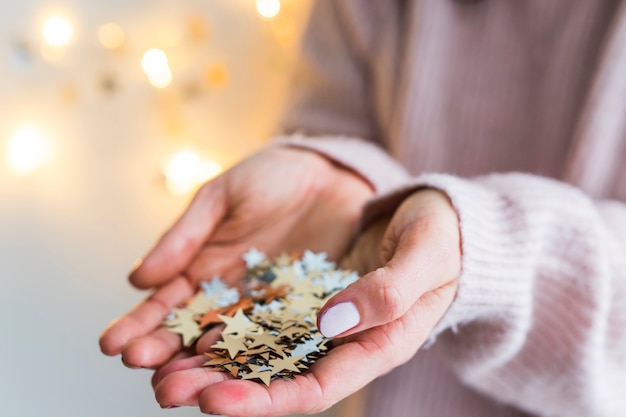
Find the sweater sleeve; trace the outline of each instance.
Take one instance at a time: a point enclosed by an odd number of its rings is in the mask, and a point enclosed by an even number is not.
[[[402,189],[380,198],[369,206],[366,214],[371,218],[393,209],[409,193],[421,187],[439,188],[449,196],[458,214],[462,238],[462,272],[456,299],[433,333],[436,342],[444,345],[451,364],[463,382],[488,396],[536,415],[547,416],[619,416],[626,410],[626,205],[612,201],[593,201],[577,189],[549,179],[523,174],[499,174],[468,180],[446,175],[432,174],[416,178]]]
[[[372,19],[376,19],[379,14],[377,9],[386,7],[375,2],[371,5],[345,0],[318,0],[314,4],[302,42],[299,62],[294,75],[289,102],[279,128],[281,134],[274,139],[273,145],[294,147],[315,152],[352,171],[370,183],[378,194],[383,194],[403,184],[410,178],[406,170],[385,151],[378,139],[378,130],[374,121],[367,61],[367,51],[371,36]]]
[[[333,135],[355,137],[369,141],[377,141],[377,135],[371,103],[370,81],[367,66],[367,35],[364,31],[371,26],[362,22],[371,18],[371,14],[364,10],[356,10],[360,6],[346,0],[319,0],[314,3],[301,43],[298,63],[295,69],[286,110],[279,127],[282,133],[302,133],[310,136]]]
[[[351,171],[365,180],[371,185],[377,195],[383,195],[400,186],[410,180],[410,175],[404,168],[381,148],[373,144],[357,138],[333,135],[313,137],[295,134],[276,138],[272,146],[288,146],[311,151],[319,154],[339,165]]]

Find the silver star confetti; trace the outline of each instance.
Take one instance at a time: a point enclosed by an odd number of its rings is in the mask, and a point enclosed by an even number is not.
[[[276,378],[291,379],[310,366],[327,352],[329,339],[323,337],[316,327],[317,314],[328,299],[358,278],[357,273],[336,269],[334,263],[327,260],[327,254],[306,251],[301,260],[285,254],[271,260],[253,247],[243,256],[247,269],[243,286],[229,288],[217,277],[201,284],[201,289],[181,308],[176,309],[164,322],[164,326],[174,333],[181,334],[184,346],[190,346],[207,331],[217,325],[226,325],[221,332],[222,340],[213,345],[210,352],[205,353],[207,360],[203,365],[230,374],[236,378],[259,381],[267,385]]]

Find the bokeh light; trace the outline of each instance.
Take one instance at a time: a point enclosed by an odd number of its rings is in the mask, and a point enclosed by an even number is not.
[[[272,20],[271,25],[271,29],[275,37],[280,44],[284,46],[288,46],[294,44],[296,40],[297,29],[296,24],[292,18],[288,16],[283,12],[278,18]]]
[[[156,73],[162,71],[168,67],[168,60],[167,55],[163,51],[159,49],[154,48],[145,52],[142,59],[141,63],[143,71],[147,74],[154,72]]]
[[[170,67],[164,67],[161,71],[157,72],[151,72],[147,74],[149,82],[156,88],[165,88],[171,84],[172,80],[172,73]]]
[[[223,63],[215,63],[208,66],[206,74],[206,81],[209,87],[214,88],[219,88],[223,87],[228,83],[229,77],[229,72],[227,66]]]
[[[211,161],[203,161],[198,154],[192,151],[186,150],[175,153],[165,161],[163,168],[163,173],[165,177],[165,184],[168,191],[175,195],[181,195],[186,194],[194,190],[201,184],[218,175],[222,172],[222,168],[217,162]]]
[[[173,24],[165,24],[159,28],[157,36],[161,44],[168,47],[176,47],[181,43],[182,39],[182,33],[179,27]]]
[[[200,168],[198,172],[197,179],[199,184],[206,182],[222,173],[223,169],[221,165],[214,161],[206,161],[200,164]]]
[[[264,18],[271,19],[277,16],[280,11],[281,5],[279,0],[256,0],[256,7],[259,14]]]
[[[172,82],[172,72],[169,66],[167,55],[161,50],[155,48],[147,51],[142,58],[142,68],[148,77],[150,83],[157,88],[165,88]]]
[[[125,41],[125,33],[123,29],[118,25],[114,23],[108,23],[100,26],[98,30],[98,39],[102,46],[108,49],[118,49],[122,47]]]
[[[8,157],[8,165],[11,172],[18,175],[26,175],[35,171],[51,157],[51,147],[49,141],[37,129],[30,127],[23,127],[16,131],[9,142],[7,155]]]
[[[69,19],[61,15],[54,15],[45,19],[42,28],[42,35],[45,43],[50,46],[57,48],[66,47],[71,41],[74,34],[74,29],[72,24]]]

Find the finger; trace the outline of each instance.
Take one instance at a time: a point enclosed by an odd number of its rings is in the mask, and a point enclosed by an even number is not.
[[[231,417],[260,417],[293,414],[312,414],[321,412],[360,389],[377,377],[388,372],[394,367],[405,362],[413,356],[447,308],[454,295],[454,288],[446,286],[424,296],[400,319],[382,326],[356,335],[351,340],[336,347],[326,356],[314,364],[306,375],[299,375],[292,381],[276,379],[272,381],[268,387],[251,381],[231,380],[207,385],[200,394],[199,403],[200,409],[205,413],[227,415]],[[191,383],[194,387],[194,392],[197,392],[197,385]],[[194,380],[201,383],[200,379]]]
[[[390,322],[404,315],[423,294],[458,277],[460,266],[460,257],[458,235],[450,237],[440,226],[439,222],[429,217],[424,217],[402,228],[390,260],[382,267],[368,274],[329,300],[319,314],[318,325],[321,332],[327,337],[344,336]]]
[[[227,210],[228,201],[223,177],[218,177],[202,186],[197,193],[185,212],[173,226],[170,230],[166,232],[153,248],[131,273],[129,278],[132,284],[139,288],[147,288],[159,285],[175,276],[183,271],[191,261],[225,215]]]
[[[221,338],[221,332],[225,326],[221,325],[215,327],[208,331],[197,341],[196,346],[196,353],[201,354],[211,351],[211,347]]]
[[[188,368],[172,372],[162,378],[157,384],[155,388],[155,398],[162,408],[167,408],[173,406],[197,406],[199,397],[203,389],[207,387],[224,381],[230,378],[229,374],[201,366],[205,359],[203,356],[195,356],[178,365],[189,366]]]
[[[182,345],[180,336],[165,328],[157,328],[156,330],[146,335],[133,339],[124,346],[121,353],[123,363],[132,368],[147,368],[154,369],[164,364],[181,349]]]
[[[363,386],[377,376],[378,367],[373,367],[368,364],[379,359],[374,356],[365,357],[366,351],[357,343],[346,343],[332,350],[330,354],[313,365],[307,374],[298,376],[292,381],[277,379],[271,381],[269,387],[252,381],[230,380],[217,384],[209,385],[201,392],[199,400],[200,409],[205,413],[227,415],[231,417],[257,417],[293,414],[315,414],[323,411]],[[356,363],[361,358],[364,363]],[[384,363],[388,366],[389,362],[385,359]]]
[[[153,375],[151,381],[152,387],[155,389],[159,382],[168,375],[175,372],[195,368],[199,368],[207,359],[202,355],[196,355],[190,350],[185,350],[178,353],[166,364],[157,369]]]
[[[160,325],[166,316],[171,312],[174,307],[179,305],[187,298],[193,294],[194,289],[186,278],[179,277],[158,290],[128,313],[112,322],[103,333],[100,338],[100,349],[107,355],[116,355],[122,352],[123,347],[133,339],[147,335]]]

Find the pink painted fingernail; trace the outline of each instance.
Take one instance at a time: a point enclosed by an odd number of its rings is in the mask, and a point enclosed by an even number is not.
[[[180,405],[176,405],[172,404],[173,405],[165,406],[161,406],[161,408],[166,409],[173,409],[182,407]]]
[[[360,321],[360,314],[354,303],[350,302],[342,302],[331,307],[324,313],[320,320],[320,332],[326,337],[334,337],[358,325]]]

